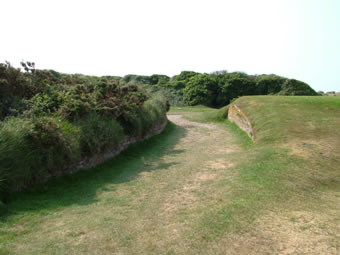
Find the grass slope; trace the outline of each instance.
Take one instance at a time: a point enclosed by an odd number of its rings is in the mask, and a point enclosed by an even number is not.
[[[340,111],[340,100],[336,98],[312,97],[251,96],[239,98],[235,102],[247,115],[252,123],[256,133],[256,139],[252,147],[249,142],[235,125],[228,123],[229,129],[239,138],[238,143],[243,144],[244,152],[239,155],[237,169],[238,174],[237,181],[233,187],[233,202],[224,204],[217,204],[215,209],[211,209],[212,213],[207,215],[202,224],[206,230],[206,236],[213,240],[219,239],[228,240],[226,246],[231,242],[242,245],[241,253],[257,252],[266,253],[280,253],[299,252],[309,254],[336,254],[340,252],[340,237],[336,234],[340,232]],[[185,117],[189,119],[204,122],[221,113],[221,109],[200,114],[192,113]],[[225,237],[226,231],[236,233],[237,238]]]
[[[0,218],[0,254],[186,254],[338,254],[340,250],[340,201],[339,140],[340,100],[336,98],[316,97],[259,97],[242,97],[234,102],[246,113],[256,129],[257,139],[254,144],[236,125],[220,119],[226,111],[201,107],[175,108],[171,110],[169,117],[176,125],[170,124],[162,134],[134,146],[116,158],[98,167],[50,182],[25,193],[14,195],[7,207],[7,213]]]

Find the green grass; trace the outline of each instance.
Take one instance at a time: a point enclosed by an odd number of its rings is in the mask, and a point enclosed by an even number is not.
[[[201,226],[206,232],[205,236],[209,236],[209,240],[220,238],[227,231],[241,231],[247,229],[264,213],[269,210],[281,210],[286,211],[303,210],[327,217],[334,208],[328,204],[330,199],[337,204],[337,195],[334,199],[334,194],[340,193],[340,153],[339,149],[340,141],[340,100],[336,98],[312,97],[278,97],[260,96],[258,97],[242,97],[235,102],[247,115],[251,121],[256,131],[256,138],[254,146],[246,139],[245,134],[232,124],[228,124],[232,131],[238,138],[238,142],[244,145],[245,151],[240,155],[238,168],[239,178],[233,188],[233,201],[229,204],[220,204],[206,216]],[[339,225],[333,226],[330,222],[323,227],[339,231]],[[339,212],[332,219],[339,223]],[[330,194],[328,198],[322,197],[323,193]],[[201,113],[201,117],[190,118],[198,120],[205,115]]]
[[[144,162],[146,158],[151,161],[156,160],[171,150],[181,136],[183,131],[178,131],[178,128],[170,122],[163,133],[144,142],[131,145],[127,151],[123,151],[118,157],[107,161],[97,167],[81,171],[72,175],[54,178],[46,184],[42,184],[30,189],[23,193],[13,193],[9,200],[8,211],[7,216],[12,216],[19,212],[40,211],[43,215],[46,210],[62,208],[74,204],[89,204],[95,201],[97,189],[107,182],[123,174],[128,175],[129,180],[137,176],[140,171],[162,170],[162,164],[159,169],[153,169]],[[62,194],[67,194],[67,196],[59,196]],[[2,219],[6,219],[6,215]]]
[[[242,97],[234,102],[248,115],[256,131],[256,138],[254,142],[234,124],[220,118],[225,109],[219,110],[202,107],[188,107],[172,108],[170,114],[181,115],[189,120],[179,126],[170,123],[162,134],[135,145],[116,158],[108,161],[98,167],[69,176],[56,179],[23,193],[14,194],[7,205],[7,212],[0,219],[0,254],[85,254],[142,254],[250,254],[254,253],[263,254],[288,253],[294,249],[302,253],[327,254],[336,253],[340,246],[338,235],[340,231],[340,177],[339,166],[340,160],[339,141],[340,99],[327,97]]]
[[[203,218],[201,223],[196,229],[202,233],[202,240],[210,242],[223,237],[226,232],[241,232],[251,228],[259,218],[269,210],[282,210],[286,211],[303,210],[327,217],[332,208],[321,194],[328,193],[333,195],[340,191],[340,174],[339,170],[340,156],[339,146],[340,142],[340,100],[336,98],[312,97],[303,97],[254,96],[250,97],[242,97],[235,102],[247,115],[251,121],[256,133],[255,145],[245,133],[234,124],[227,122],[223,123],[235,136],[237,141],[245,150],[239,157],[237,170],[239,174],[233,186],[233,202],[222,204],[216,204]],[[221,121],[215,117],[219,111],[212,110],[199,113],[184,115],[187,119],[200,122]],[[339,230],[328,223],[325,228]],[[339,223],[339,213],[333,219]],[[306,230],[305,226],[299,229]],[[338,203],[335,199],[332,203]]]
[[[240,145],[245,149],[251,149],[251,148],[254,144],[252,140],[247,134],[246,132],[245,132],[241,129],[234,123],[233,123],[228,120],[224,120],[221,124],[226,126],[230,132],[234,135],[235,139],[239,145]]]
[[[228,115],[228,106],[223,107],[219,109],[210,108],[205,106],[187,106],[185,107],[175,107],[171,108],[169,114],[179,114],[183,115],[185,119],[191,120],[193,121],[205,123],[214,122],[223,122],[227,119]]]
[[[325,139],[334,140],[339,144],[340,134],[339,124],[340,108],[340,102],[339,98],[331,97],[288,97],[266,96],[255,96],[253,97],[243,97],[236,101],[236,104],[244,110],[248,115],[257,135],[256,143],[263,144],[284,143],[291,140],[302,139]]]
[[[184,107],[171,106],[169,113],[169,114],[186,113],[195,113],[210,112],[216,110],[212,108],[210,108],[202,105],[198,105],[196,106],[182,106]]]
[[[7,205],[3,210],[3,214],[0,218],[0,244],[5,244],[14,240],[20,236],[28,235],[40,230],[36,226],[44,219],[54,219],[59,217],[64,212],[65,208],[70,209],[76,207],[89,208],[85,210],[92,210],[98,201],[98,193],[105,193],[108,184],[128,183],[134,180],[142,171],[161,171],[167,169],[171,164],[162,163],[159,160],[162,156],[172,151],[174,146],[183,134],[184,131],[171,123],[169,123],[163,133],[146,141],[130,146],[130,148],[117,157],[104,163],[97,167],[79,172],[73,175],[56,178],[45,184],[40,185],[25,192],[12,194]],[[115,205],[125,205],[130,201],[126,198],[113,198],[111,202]],[[24,224],[26,230],[17,232],[12,230],[5,231],[12,226]],[[145,163],[157,161],[156,165]],[[79,211],[80,215],[87,211]],[[41,241],[44,242],[43,235]]]

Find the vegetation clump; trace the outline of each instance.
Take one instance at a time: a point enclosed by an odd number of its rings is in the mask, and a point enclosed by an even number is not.
[[[159,91],[168,99],[171,104],[176,106],[195,105],[203,105],[213,107],[222,107],[230,103],[232,99],[247,95],[286,95],[291,96],[300,95],[313,96],[318,95],[308,84],[294,79],[289,79],[272,74],[268,75],[251,75],[241,72],[235,72],[229,73],[226,71],[218,71],[210,74],[204,73],[200,73],[189,71],[184,71],[177,75],[170,77],[159,75],[146,76],[130,75],[123,77],[121,81],[128,84],[132,84],[144,87],[153,92]],[[153,77],[158,77],[158,79],[150,79]]]
[[[149,93],[139,86],[120,82],[120,78],[109,76],[102,77],[62,74],[52,70],[36,70],[33,62],[21,62],[24,72],[19,68],[15,68],[7,62],[0,64],[0,188],[3,199],[9,191],[22,189],[31,184],[52,176],[58,175],[75,166],[80,160],[115,149],[120,142],[127,136],[133,136],[142,137],[155,125],[164,119],[169,105],[163,96]],[[158,81],[157,77],[152,78]]]

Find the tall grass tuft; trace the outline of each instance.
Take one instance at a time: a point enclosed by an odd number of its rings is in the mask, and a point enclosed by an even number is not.
[[[79,144],[76,138],[80,131],[61,121],[59,125],[58,120],[50,117],[30,118],[32,119],[22,118],[11,118],[5,121],[0,128],[0,189],[5,190],[15,190],[20,189],[39,179],[47,175],[55,175],[71,165],[79,159]]]
[[[81,153],[83,157],[89,156],[105,152],[113,148],[119,144],[124,137],[123,129],[116,120],[103,117],[95,113],[91,113],[87,118],[80,120],[74,124],[80,129],[81,133],[80,137]]]

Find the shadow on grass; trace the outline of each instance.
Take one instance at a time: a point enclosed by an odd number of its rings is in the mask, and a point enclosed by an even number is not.
[[[93,168],[81,171],[72,175],[60,177],[51,180],[44,184],[39,185],[22,193],[13,193],[7,205],[7,212],[1,216],[0,221],[4,220],[10,215],[22,213],[40,213],[45,214],[74,204],[79,205],[87,205],[97,201],[96,196],[97,192],[104,191],[107,189],[107,184],[116,184],[128,182],[137,178],[141,172],[165,170],[178,162],[163,162],[162,156],[183,153],[183,150],[174,150],[174,146],[187,134],[185,129],[169,122],[165,129],[162,133],[147,140],[133,145],[116,157],[107,161],[100,165]]]

